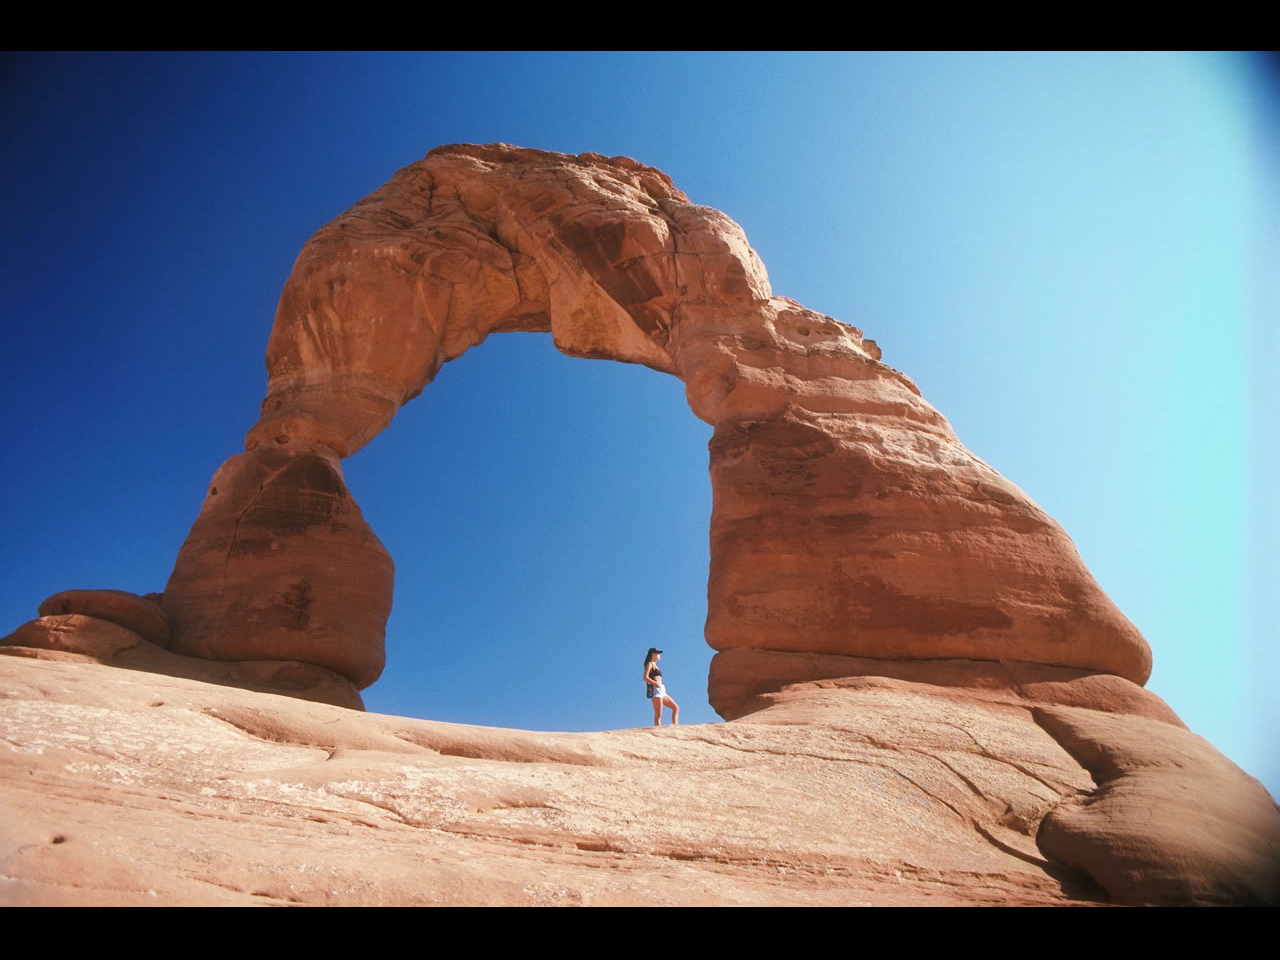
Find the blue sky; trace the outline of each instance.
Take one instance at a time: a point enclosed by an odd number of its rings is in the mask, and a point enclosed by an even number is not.
[[[0,631],[17,627],[46,595],[71,586],[161,590],[214,468],[240,448],[265,390],[263,353],[281,286],[309,233],[439,143],[501,141],[550,150],[629,155],[663,170],[695,201],[720,208],[742,224],[780,293],[863,329],[951,421],[961,439],[1061,521],[1101,584],[1148,638],[1156,657],[1150,685],[1197,731],[1280,794],[1276,419],[1279,301],[1273,271],[1280,249],[1280,122],[1272,79],[1255,59],[1218,55],[734,54],[74,55],[6,55],[0,64],[4,132],[5,430],[5,577],[0,585]],[[548,729],[596,729],[643,724],[650,712],[638,679],[646,647],[664,647],[664,669],[687,722],[716,719],[706,704],[707,427],[688,412],[680,382],[647,369],[561,357],[545,335],[497,335],[452,364],[367,448],[344,463],[349,486],[398,565],[385,675],[365,696],[371,710],[477,723]]]

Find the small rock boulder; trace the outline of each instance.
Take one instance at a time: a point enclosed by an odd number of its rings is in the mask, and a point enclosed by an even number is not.
[[[1087,873],[1117,901],[1129,903],[1280,905],[1280,810],[1264,787],[1198,736],[1176,726],[1143,717],[1111,715],[1072,707],[1035,707],[1035,720],[1091,774],[1098,788],[1077,802],[1063,802],[1043,819],[1035,841],[1044,856]]]
[[[170,629],[168,619],[162,607],[157,601],[122,590],[98,589],[94,590],[67,590],[52,595],[39,605],[38,612],[41,618],[69,614],[80,614],[108,621],[127,628],[157,646],[168,648],[170,640]]]
[[[87,656],[105,662],[110,662],[120,653],[138,646],[141,639],[136,632],[111,621],[77,613],[41,617],[28,622],[0,641],[0,645],[50,650]]]

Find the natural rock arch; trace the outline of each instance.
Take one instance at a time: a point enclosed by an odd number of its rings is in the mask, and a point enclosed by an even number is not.
[[[868,832],[853,825],[907,808],[920,850],[947,852],[960,834],[1023,865],[1042,894],[1082,870],[1119,901],[1276,903],[1277,806],[1263,788],[1187,731],[1159,697],[1137,688],[1151,669],[1148,645],[1088,575],[1066,534],[1020,491],[960,445],[944,418],[857,331],[772,294],[763,268],[732,220],[691,203],[661,174],[625,158],[573,157],[495,145],[439,148],[320,231],[304,248],[282,296],[268,350],[269,393],[242,452],[218,469],[163,595],[72,589],[52,596],[0,648],[37,659],[84,659],[352,706],[381,670],[394,567],[345,486],[340,461],[375,436],[445,363],[498,330],[550,330],[562,352],[645,364],[682,379],[691,410],[714,428],[709,454],[713,496],[706,638],[716,653],[709,680],[711,704],[728,719],[761,709],[743,724],[703,730],[696,739],[724,745],[773,738],[765,779],[734,786],[744,797],[782,782],[796,798],[811,784],[836,832],[808,831],[825,864],[835,849],[885,875],[905,854],[857,846]],[[637,753],[634,732],[536,736],[400,720],[369,724],[268,699],[206,698],[208,689],[173,684],[179,700],[164,716],[216,714],[219,733],[283,741],[293,764],[320,744],[376,752],[427,776],[441,756],[561,764],[558,790],[584,813],[564,834],[569,845],[605,805],[623,802],[607,828],[649,849],[652,836],[627,837],[637,806],[616,784],[672,760],[662,741]],[[13,681],[37,694],[14,715],[44,745],[69,716],[88,730],[129,685],[106,673],[70,673],[75,664],[39,664],[74,709],[49,711],[44,681]],[[87,797],[132,818],[136,797],[102,795],[104,783],[56,758],[63,795],[79,815]],[[127,730],[166,704],[147,681],[108,720]],[[790,837],[795,806],[787,799],[763,818],[768,846]],[[185,831],[203,799],[184,770],[168,783],[191,794],[180,812]],[[585,802],[571,771],[585,767],[611,790]],[[930,874],[973,877],[970,851]],[[696,843],[741,843],[699,823]],[[90,761],[105,748],[74,732],[75,745]],[[902,821],[879,836],[879,848],[903,843]],[[501,784],[504,764],[481,764],[475,775]],[[714,818],[726,785],[700,800]],[[210,816],[225,823],[225,794],[220,787]],[[53,801],[24,789],[28,812]],[[856,775],[814,771],[817,757]],[[312,797],[313,763],[298,767]],[[208,767],[226,782],[224,753]],[[130,748],[126,761],[165,752]],[[1016,893],[1002,882],[980,896]],[[11,784],[31,782],[26,762]],[[871,733],[900,725],[900,738]]]
[[[303,248],[283,291],[267,350],[268,392],[245,448],[219,469],[163,594],[176,652],[216,660],[292,660],[324,667],[365,688],[381,673],[394,567],[345,486],[339,461],[369,442],[448,362],[496,331],[548,331],[565,354],[643,364],[683,379],[691,410],[714,427],[710,458],[713,504],[706,640],[717,651],[709,684],[712,704],[725,717],[740,714],[755,694],[791,681],[855,672],[848,659],[1021,661],[1109,673],[1143,684],[1150,673],[1150,648],[1092,579],[1065,533],[1022,492],[960,445],[948,423],[859,331],[771,293],[765,269],[736,223],[716,210],[695,205],[661,173],[627,158],[557,154],[498,145],[439,147],[317,232]]]

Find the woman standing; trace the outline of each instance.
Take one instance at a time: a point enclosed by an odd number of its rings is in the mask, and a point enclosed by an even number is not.
[[[646,685],[646,696],[652,700],[654,708],[654,726],[661,726],[662,706],[667,706],[672,712],[671,724],[678,725],[679,705],[668,696],[662,678],[662,673],[658,665],[663,651],[651,647],[645,657],[644,668],[644,678]]]

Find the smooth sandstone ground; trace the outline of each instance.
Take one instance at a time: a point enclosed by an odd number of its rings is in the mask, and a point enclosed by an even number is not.
[[[1141,717],[1035,706],[1012,688],[941,686],[869,676],[800,684],[771,695],[766,708],[732,723],[581,733],[535,733],[398,718],[98,664],[0,656],[0,904],[131,904],[880,905],[1277,902],[1280,813],[1261,787],[1180,726]],[[1095,779],[1032,715],[1045,708],[1106,730],[1109,719],[1142,738],[1158,726],[1165,756],[1173,743],[1183,782],[1196,782],[1205,763],[1215,766],[1212,787],[1236,795],[1230,814],[1247,816],[1248,830],[1205,808],[1198,824],[1165,820],[1140,778],[1128,796],[1136,809],[1105,811],[1090,825]],[[1065,818],[1066,855],[1045,856],[1035,837],[1051,817]],[[1099,874],[1110,883],[1117,848],[1127,857],[1120,884],[1109,891],[1095,881],[1089,844],[1110,851]],[[1193,825],[1197,839],[1192,869],[1165,850]]]
[[[538,734],[387,717],[100,666],[0,658],[0,709],[7,743],[0,792],[8,812],[0,857],[0,894],[6,903],[645,904],[1055,903],[1072,900],[1024,831],[1061,798],[1092,787],[1088,775],[1030,720],[1029,712],[933,698],[887,684],[802,698],[736,723],[584,734]]]

